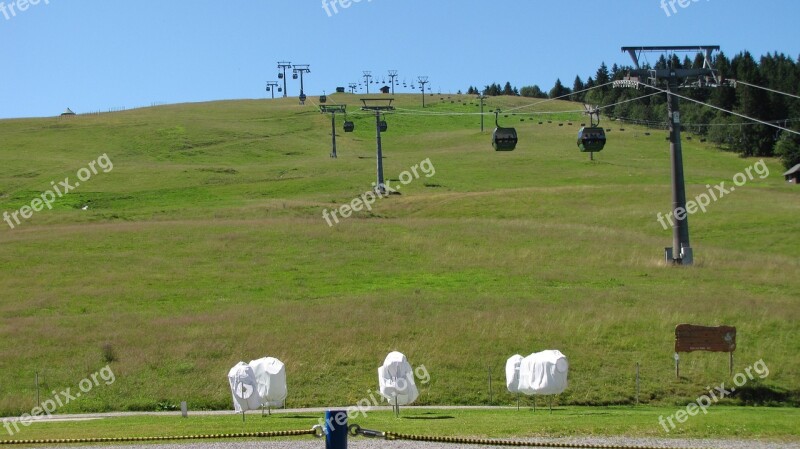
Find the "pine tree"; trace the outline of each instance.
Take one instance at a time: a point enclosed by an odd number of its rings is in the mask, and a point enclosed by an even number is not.
[[[550,90],[549,94],[549,98],[559,98],[564,96],[570,93],[568,89],[564,87],[560,80],[561,79],[557,79],[554,87]]]
[[[783,164],[786,169],[789,169],[800,163],[800,136],[790,133],[782,132],[781,136],[778,141],[775,148],[775,155],[780,157]]]
[[[578,93],[578,92],[582,91],[586,88],[584,84],[579,75],[577,75],[574,81],[572,90],[573,94],[570,98],[571,101],[583,101],[585,94],[584,92]]]

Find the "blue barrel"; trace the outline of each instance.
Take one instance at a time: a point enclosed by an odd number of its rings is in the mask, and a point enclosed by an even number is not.
[[[347,449],[347,439],[348,433],[347,416],[347,412],[342,410],[327,410],[325,414],[325,422],[324,431],[326,438],[326,449]]]

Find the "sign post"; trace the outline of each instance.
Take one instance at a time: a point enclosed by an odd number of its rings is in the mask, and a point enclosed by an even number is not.
[[[730,374],[733,375],[733,353],[736,348],[736,328],[731,326],[708,327],[686,324],[679,324],[675,329],[675,351],[676,375],[679,379],[679,352],[705,351],[716,352],[729,352],[729,366]]]

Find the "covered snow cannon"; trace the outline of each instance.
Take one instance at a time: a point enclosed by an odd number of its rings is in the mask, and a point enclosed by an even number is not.
[[[518,391],[528,395],[553,395],[562,393],[567,387],[568,362],[566,356],[558,350],[547,350],[527,356],[520,362]]]
[[[522,355],[516,354],[509,358],[506,363],[506,383],[508,391],[515,394],[520,392],[519,389],[520,366],[523,359]]]
[[[228,372],[228,379],[233,399],[234,408],[236,413],[242,412],[243,413],[249,410],[259,410],[260,404],[257,388],[256,376],[251,366],[243,362],[240,362]]]
[[[248,364],[253,370],[255,377],[257,389],[256,392],[261,407],[282,407],[288,394],[287,389],[285,366],[284,363],[277,359],[272,357],[265,357],[252,361]]]
[[[415,383],[413,370],[405,355],[399,352],[395,351],[387,355],[382,366],[378,368],[378,376],[380,393],[391,405],[395,406],[396,413],[399,413],[399,406],[413,403],[418,397],[419,393]]]

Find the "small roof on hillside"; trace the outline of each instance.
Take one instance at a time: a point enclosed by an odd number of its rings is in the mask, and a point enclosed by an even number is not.
[[[797,164],[789,170],[782,175],[787,176],[795,173],[800,172],[800,164]]]
[[[75,113],[69,108],[68,108],[60,115],[75,115]]]

